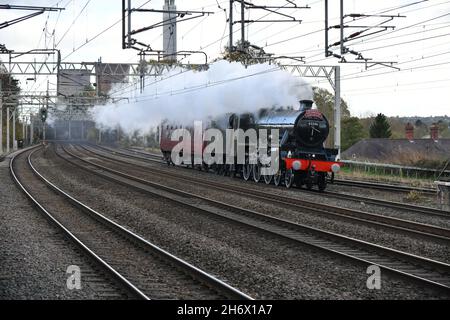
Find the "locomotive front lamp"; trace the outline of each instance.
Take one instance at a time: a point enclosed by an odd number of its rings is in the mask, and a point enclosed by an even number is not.
[[[340,170],[340,165],[336,163],[332,165],[331,168],[332,172],[335,173],[339,172]]]
[[[297,160],[292,163],[292,168],[297,171],[301,169],[301,162]]]

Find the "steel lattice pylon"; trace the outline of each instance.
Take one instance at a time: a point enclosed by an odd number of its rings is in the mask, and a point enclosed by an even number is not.
[[[291,65],[280,65],[283,69],[292,73],[293,74],[297,73],[300,77],[315,78],[326,78],[329,82],[334,91],[334,96],[335,96],[333,113],[334,115],[334,148],[338,149],[338,159],[340,158],[341,144],[341,99],[340,76],[340,66],[311,65],[295,65],[289,64]]]

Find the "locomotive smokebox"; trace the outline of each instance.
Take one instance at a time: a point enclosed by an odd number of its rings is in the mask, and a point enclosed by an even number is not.
[[[313,102],[314,101],[310,100],[304,99],[306,100],[301,100],[299,101],[300,105],[300,111],[304,111],[309,110],[312,108]]]

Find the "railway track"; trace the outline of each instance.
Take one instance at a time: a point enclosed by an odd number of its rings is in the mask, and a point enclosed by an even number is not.
[[[165,163],[163,160],[162,155],[158,155],[149,153],[126,149],[126,151],[122,151],[118,149],[107,147],[101,145],[87,144],[93,147],[96,147],[107,152],[120,155],[126,157],[131,158],[135,158],[143,160],[147,160],[160,163]]]
[[[142,238],[138,235],[102,215],[81,202],[45,178],[35,167],[32,160],[33,155],[41,149],[22,152],[11,160],[10,171],[15,181],[28,197],[46,217],[81,248],[83,252],[94,260],[102,269],[136,298],[148,299],[252,299],[249,296]]]
[[[127,148],[124,150],[130,151],[128,152],[132,153],[145,156],[152,158],[162,159],[162,154],[158,154],[142,151],[131,148]]]
[[[401,210],[405,211],[444,218],[450,218],[450,212],[434,208],[422,206],[413,205],[400,202],[390,201],[369,197],[365,197],[348,194],[329,191],[326,191],[321,194],[338,199],[353,201],[358,202],[362,202],[369,204]],[[131,150],[130,153],[119,150],[115,150],[112,148],[105,147],[98,145],[88,145],[91,147],[100,149],[106,152],[132,159],[136,159],[159,163],[165,163],[162,159],[161,155],[152,154],[141,152],[136,152],[140,155],[134,154]],[[313,190],[311,191],[303,189],[298,189],[302,192],[317,194],[318,192]],[[142,156],[141,154],[146,154]]]
[[[347,180],[339,179],[335,179],[333,184],[342,185],[356,187],[376,189],[386,191],[406,192],[415,191],[427,194],[436,194],[436,190],[431,188],[421,188],[408,186],[404,185],[390,184],[378,183],[366,181]],[[153,159],[158,160],[162,162],[162,155],[157,155],[130,149],[126,149],[126,152],[111,148],[106,147],[99,145],[95,145],[95,146],[107,151],[122,155],[131,157],[136,155],[140,155],[142,159]]]
[[[335,179],[334,184],[354,187],[367,188],[381,190],[385,191],[406,192],[416,191],[418,192],[428,194],[436,194],[436,189],[426,188],[421,188],[402,185],[389,184],[377,183],[365,181],[345,180],[339,179]]]
[[[288,209],[294,209],[305,210],[319,214],[352,221],[352,222],[361,223],[371,226],[387,228],[419,236],[427,237],[437,241],[444,241],[450,244],[450,229],[447,229],[435,226],[392,217],[339,207],[318,203],[311,201],[284,196],[238,186],[231,186],[221,183],[193,177],[187,177],[174,173],[152,167],[132,163],[134,167],[139,167],[151,173],[179,180],[186,184],[194,182],[198,185],[208,188],[211,188],[228,193],[232,193],[261,201],[279,205]],[[85,147],[79,146],[95,156],[99,156],[108,160],[130,165],[129,162],[119,159],[96,153]],[[445,218],[450,220],[450,215],[446,215]]]
[[[347,200],[366,203],[395,209],[427,215],[450,219],[450,212],[434,208],[422,206],[412,205],[400,202],[390,201],[368,197],[359,196],[343,193],[334,192],[330,191],[323,192],[324,195],[338,199]],[[315,191],[303,190],[304,192],[308,192],[313,194],[317,194],[319,192]]]
[[[87,157],[77,155],[63,147],[64,155],[58,153],[60,157],[76,166],[94,174],[145,193],[160,197],[178,205],[191,208],[204,215],[218,217],[259,231],[273,236],[280,237],[301,245],[307,245],[350,260],[367,265],[376,265],[384,270],[414,281],[418,281],[425,285],[450,293],[450,265],[445,263],[422,257],[386,247],[308,226],[277,218],[254,211],[241,208],[152,182],[99,164],[92,161]]]

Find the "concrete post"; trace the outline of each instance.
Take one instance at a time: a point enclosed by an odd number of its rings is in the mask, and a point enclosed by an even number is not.
[[[334,113],[334,148],[339,150],[338,151],[337,159],[340,159],[341,147],[341,99],[340,76],[340,66],[334,66],[335,80],[335,90]]]
[[[29,140],[29,144],[32,145],[33,143],[34,130],[33,125],[33,118],[30,114],[30,127]]]
[[[6,132],[6,152],[9,153],[10,151],[10,130],[9,125],[10,127],[10,110],[8,105],[7,107]]]
[[[12,145],[13,151],[15,151],[17,150],[16,133],[16,107],[14,107],[13,110],[13,116],[12,114],[13,122],[12,128],[13,132],[13,147]]]
[[[25,117],[22,113],[23,116],[22,121],[22,136],[23,146],[25,143],[25,124],[26,126],[25,121]],[[22,111],[23,113],[23,108]]]
[[[24,135],[23,140],[25,145],[28,139],[28,127],[27,120],[28,122],[28,117],[24,117]]]

